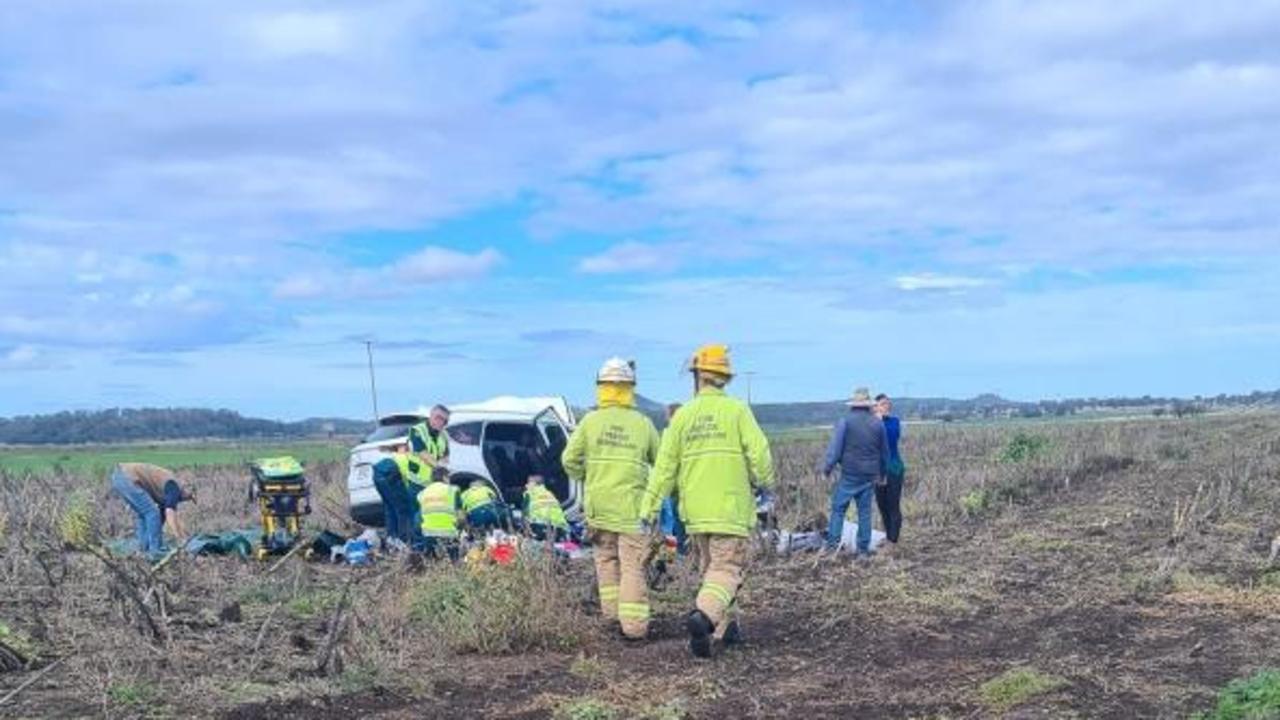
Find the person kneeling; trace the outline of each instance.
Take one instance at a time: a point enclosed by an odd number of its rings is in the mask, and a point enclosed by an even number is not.
[[[473,478],[466,490],[461,493],[462,507],[465,513],[468,526],[472,529],[475,536],[483,536],[487,531],[507,527],[504,509],[500,505],[499,498],[488,482],[480,478]]]
[[[563,541],[568,535],[569,526],[560,502],[551,491],[544,486],[542,476],[532,474],[527,481],[524,504],[525,523],[531,537],[537,540],[551,540],[555,542]]]
[[[455,562],[459,557],[459,522],[463,517],[462,502],[458,488],[449,482],[447,472],[442,468],[435,468],[431,481],[417,496],[421,517],[421,541],[416,549],[429,555],[441,556],[446,555]]]

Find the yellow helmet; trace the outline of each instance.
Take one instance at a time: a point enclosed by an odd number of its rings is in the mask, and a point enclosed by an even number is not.
[[[719,344],[708,344],[700,347],[696,350],[689,362],[690,369],[695,372],[700,371],[709,372],[729,377],[733,376],[729,354],[729,349],[727,345]]]

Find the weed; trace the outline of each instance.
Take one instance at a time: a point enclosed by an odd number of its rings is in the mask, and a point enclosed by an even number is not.
[[[638,716],[646,720],[683,720],[689,716],[689,712],[686,704],[682,699],[674,699],[659,705],[651,706],[643,710]]]
[[[1001,462],[1017,464],[1033,460],[1045,454],[1050,445],[1048,438],[1020,431],[1011,438],[999,455]]]
[[[156,690],[148,684],[139,682],[121,683],[113,685],[108,688],[108,696],[112,703],[125,706],[140,707],[151,705],[155,700],[157,696]]]
[[[59,518],[59,533],[62,540],[66,545],[76,548],[83,548],[93,543],[95,536],[95,506],[89,494],[83,490],[73,493],[66,507]]]
[[[1021,704],[1037,696],[1045,694],[1066,686],[1067,682],[1061,678],[1041,673],[1031,668],[1022,667],[1012,669],[982,684],[979,689],[979,693],[984,703],[998,710],[1005,710]]]
[[[410,587],[408,602],[410,617],[428,623],[449,648],[455,651],[498,654],[550,648],[563,649],[575,646],[580,641],[585,623],[579,608],[580,599],[551,560],[525,556],[513,565],[484,567],[475,570],[450,565],[433,568],[433,572]]]
[[[571,664],[569,668],[569,673],[576,677],[587,680],[591,680],[599,678],[606,674],[609,670],[608,665],[597,657],[589,657],[584,654],[580,654]]]
[[[292,600],[287,605],[287,610],[293,616],[304,619],[316,617],[328,613],[336,605],[338,598],[334,593],[317,591],[300,595]]]
[[[582,698],[568,703],[557,708],[553,715],[556,720],[614,720],[618,715],[618,711],[613,706],[594,698]]]
[[[961,507],[967,516],[975,516],[980,515],[988,510],[992,504],[992,494],[986,488],[977,488],[967,493],[961,497],[960,502]]]
[[[1280,670],[1263,670],[1248,678],[1233,681],[1219,694],[1217,703],[1213,710],[1193,715],[1194,720],[1273,720],[1280,717]]]

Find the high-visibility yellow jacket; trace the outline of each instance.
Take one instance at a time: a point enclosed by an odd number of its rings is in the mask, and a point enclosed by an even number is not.
[[[491,487],[481,482],[476,483],[461,493],[462,508],[469,513],[482,507],[497,503],[497,496]]]
[[[430,537],[439,537],[454,538],[458,536],[458,511],[461,507],[458,488],[452,484],[434,480],[417,495],[421,514],[421,528],[423,535]]]
[[[411,450],[415,455],[424,456],[426,460],[433,468],[443,458],[447,456],[449,452],[448,436],[444,430],[434,433],[428,424],[424,422],[415,425],[410,429],[409,437]]]
[[[418,458],[404,453],[396,453],[390,457],[399,471],[401,480],[408,486],[415,485],[424,486],[431,481],[430,468],[425,466]]]
[[[688,533],[748,536],[756,523],[755,501],[752,487],[772,488],[775,478],[769,443],[747,405],[726,395],[722,389],[706,387],[692,400],[677,411],[663,434],[656,462],[647,487],[641,510],[642,517],[651,521],[656,515],[664,498],[676,488],[680,498],[679,513]]]
[[[526,489],[525,496],[525,515],[527,523],[546,525],[564,530],[568,530],[568,522],[559,501],[551,491],[541,485],[534,485]]]
[[[562,465],[571,480],[585,480],[585,517],[589,527],[620,533],[640,533],[640,508],[651,467],[656,457],[660,438],[651,420],[633,407],[609,406],[592,411],[583,418],[573,433],[562,455]]]

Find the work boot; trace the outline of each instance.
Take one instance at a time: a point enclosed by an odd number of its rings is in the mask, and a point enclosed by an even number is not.
[[[727,626],[723,638],[723,643],[727,646],[737,645],[743,642],[742,634],[737,620],[731,620]]]
[[[712,639],[714,627],[709,618],[701,611],[695,609],[688,614],[686,621],[686,628],[689,634],[689,644],[691,653],[695,656],[701,658],[707,658],[711,657]]]

